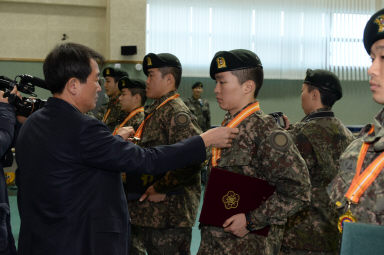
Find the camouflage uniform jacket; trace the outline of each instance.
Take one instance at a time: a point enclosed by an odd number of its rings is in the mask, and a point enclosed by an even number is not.
[[[157,176],[153,185],[157,192],[167,194],[166,200],[156,203],[146,200],[143,202],[133,201],[129,201],[130,212],[132,220],[132,224],[145,227],[161,228],[178,227],[192,227],[195,221],[196,216],[199,204],[201,190],[200,181],[200,164],[167,172],[164,176]],[[173,91],[160,98],[155,100],[145,111],[145,116],[154,111],[156,112],[146,121],[139,145],[143,147],[151,147],[159,145],[167,145],[172,144],[187,138],[202,133],[196,121],[187,107],[179,97],[168,102],[155,111],[156,107],[169,97],[177,93]]]
[[[102,105],[99,110],[95,115],[95,117],[101,121],[103,121],[104,117],[108,110],[108,109],[112,109],[111,110],[106,120],[105,123],[111,131],[112,132],[113,132],[115,127],[123,121],[127,115],[127,113],[121,110],[118,98],[118,95],[117,97],[109,98],[109,102]]]
[[[205,99],[196,99],[192,97],[185,100],[185,103],[192,113],[196,116],[197,120],[198,123],[203,132],[211,128],[210,115],[209,102]]]
[[[144,119],[144,112],[138,112],[130,119],[124,124],[124,127],[132,126],[134,129],[136,131]],[[118,128],[125,119],[122,120],[122,121],[115,126],[115,128]],[[129,112],[127,116],[130,114]]]
[[[239,134],[234,140],[231,147],[226,149],[221,149],[221,156],[217,162],[217,167],[233,172],[259,178],[267,181],[272,185],[276,187],[276,191],[262,204],[255,210],[248,213],[248,217],[251,221],[253,230],[260,229],[268,225],[272,225],[267,237],[251,234],[253,242],[257,241],[260,250],[251,251],[245,254],[277,254],[281,243],[284,225],[288,217],[300,210],[310,202],[310,181],[308,172],[305,163],[293,142],[291,137],[288,132],[278,127],[274,118],[264,114],[261,110],[254,113],[241,122],[237,127],[239,130]],[[230,235],[233,243],[228,243],[228,247],[235,246],[238,238],[229,233],[224,232],[223,228],[208,227],[209,231],[213,232],[212,236],[229,238]],[[225,125],[234,118],[227,112],[223,125]],[[229,254],[235,254],[229,248]]]
[[[334,113],[328,109],[319,109],[309,114],[301,121],[292,126],[289,130],[298,149],[306,162],[310,176],[312,188],[310,206],[298,213],[288,219],[284,235],[283,246],[299,250],[318,251],[338,251],[338,233],[336,225],[337,219],[336,212],[329,209],[329,198],[326,189],[329,184],[339,171],[339,157],[349,144],[353,141],[354,137],[352,133],[342,124],[340,120],[334,117]]]
[[[357,159],[363,142],[366,142],[370,144],[362,166],[361,172],[376,158],[384,151],[384,130],[383,126],[384,122],[384,109],[375,118],[374,123],[363,128],[358,139],[354,140],[347,148],[340,158],[340,172],[331,183],[328,191],[330,195],[333,206],[338,201],[342,202],[338,209],[340,215],[346,212],[346,198],[344,197],[349,187],[356,172]],[[358,222],[375,224],[380,225],[384,225],[384,172],[381,172],[360,198],[359,203],[351,205],[350,210]],[[374,132],[368,135],[368,132],[373,124],[374,127]]]

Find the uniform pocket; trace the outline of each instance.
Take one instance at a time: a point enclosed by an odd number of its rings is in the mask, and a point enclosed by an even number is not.
[[[92,227],[92,236],[91,240],[92,254],[95,255],[110,254],[112,255],[117,254],[121,254],[123,245],[122,235],[123,237],[122,231],[123,227],[122,226],[123,223],[121,219],[116,217],[108,217],[104,218],[100,217],[101,218],[93,218],[91,223]]]

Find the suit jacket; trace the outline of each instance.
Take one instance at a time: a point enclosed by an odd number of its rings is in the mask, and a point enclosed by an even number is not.
[[[15,112],[14,107],[8,104],[4,103],[0,103],[0,255],[16,254],[16,250],[13,236],[12,235],[10,220],[10,212],[8,196],[6,182],[3,170],[2,158],[6,152],[11,146],[13,140],[16,121]]]
[[[19,210],[21,221],[18,250],[19,254],[74,254],[128,254],[129,218],[127,205],[121,179],[120,172],[134,173],[140,171],[150,174],[161,174],[167,169],[172,169],[203,161],[205,157],[204,143],[198,135],[174,145],[145,149],[125,141],[119,136],[112,136],[110,130],[101,122],[83,114],[67,102],[57,98],[49,98],[45,107],[30,116],[21,129],[16,145],[17,154],[16,158],[19,168],[17,174]]]

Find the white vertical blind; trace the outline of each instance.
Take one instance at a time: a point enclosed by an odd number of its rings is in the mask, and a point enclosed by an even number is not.
[[[215,53],[221,50],[229,50],[242,48],[252,50],[260,57],[264,67],[266,78],[275,79],[302,79],[307,68],[320,68],[334,71],[342,80],[362,80],[367,79],[366,71],[370,61],[363,46],[362,40],[363,30],[366,22],[375,11],[376,0],[235,0],[147,0],[147,28],[146,51],[156,53],[167,52],[177,55],[183,65],[183,76],[197,76],[204,77],[209,75],[209,65]]]

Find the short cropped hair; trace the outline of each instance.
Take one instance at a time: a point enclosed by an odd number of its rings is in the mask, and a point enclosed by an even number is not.
[[[86,82],[87,78],[92,71],[90,60],[93,59],[101,65],[104,60],[103,56],[92,49],[84,45],[73,43],[66,43],[57,46],[49,53],[45,60],[43,66],[44,76],[48,87],[52,94],[63,92],[65,86],[69,79],[76,78],[82,83]]]
[[[177,90],[179,86],[181,81],[182,70],[178,68],[174,67],[160,67],[159,70],[161,72],[162,76],[162,79],[165,75],[169,74],[173,75],[173,76],[175,80],[175,86]]]
[[[256,68],[252,68],[236,70],[231,71],[232,74],[237,77],[238,80],[240,84],[242,84],[247,81],[249,80],[254,81],[256,86],[254,94],[255,99],[256,98],[262,86],[264,76],[263,69],[259,67],[254,67]]]
[[[321,102],[324,106],[327,106],[331,108],[334,104],[339,98],[337,94],[331,92],[311,85],[307,83],[304,83],[307,85],[308,91],[309,92],[314,91],[312,90],[316,89],[318,90],[320,94]]]
[[[132,96],[133,96],[137,94],[139,94],[141,98],[141,105],[143,106],[145,103],[147,98],[146,95],[146,90],[141,88],[126,88],[131,92]]]

